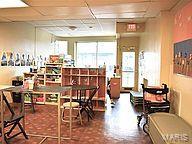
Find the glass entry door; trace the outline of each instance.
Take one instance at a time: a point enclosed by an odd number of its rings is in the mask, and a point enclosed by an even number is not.
[[[135,52],[131,52],[133,51],[129,52],[123,52],[122,55],[122,88],[134,88],[135,86]]]

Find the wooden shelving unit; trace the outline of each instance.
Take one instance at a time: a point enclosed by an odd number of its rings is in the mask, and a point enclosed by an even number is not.
[[[45,67],[45,73],[24,73],[24,81],[28,79],[32,79],[32,77],[36,74],[40,85],[49,86],[55,86],[59,85],[61,86],[62,77],[61,72],[63,63],[47,63]],[[57,103],[57,96],[56,96],[52,94],[34,94],[34,102],[36,102],[38,104],[49,104],[56,105]],[[30,98],[26,96],[25,98],[25,102],[28,103],[30,102]]]
[[[103,111],[105,110],[105,103],[106,85],[106,69],[102,68],[62,68],[62,84],[63,86],[68,85],[74,84],[77,85],[89,85],[100,86],[99,90],[94,98],[93,97],[94,110]],[[72,94],[74,96],[76,95],[76,91],[73,91]]]
[[[24,73],[23,80],[25,81],[29,79],[33,79],[31,78],[35,75],[37,75],[37,78],[39,82],[39,84],[43,86],[44,84],[45,86],[45,74],[43,73]],[[45,102],[45,98],[44,94],[34,94],[34,98],[33,96],[34,100],[33,101],[38,104],[44,104]],[[25,96],[25,103],[30,103],[30,99],[29,96]]]
[[[47,63],[45,69],[45,84],[46,86],[59,85],[61,86],[61,75],[62,63]]]
[[[45,67],[45,85],[48,86],[61,86],[62,84],[62,76],[61,74],[63,63],[47,63]],[[45,104],[47,104],[56,105],[57,103],[57,95],[51,94],[45,94]]]
[[[29,79],[30,79],[35,75],[33,74],[37,74],[39,82],[42,85],[51,86],[55,86],[57,85],[62,86],[74,84],[77,85],[89,85],[100,86],[99,90],[93,98],[94,110],[100,111],[104,111],[105,109],[105,104],[106,98],[105,100],[106,88],[106,70],[103,68],[80,68],[70,67],[62,68],[63,64],[61,63],[47,63],[45,67],[45,74],[39,73],[24,73],[24,80]],[[34,101],[39,104],[45,104],[56,105],[57,103],[57,96],[52,94],[40,94],[42,95],[37,94]],[[76,94],[76,91],[73,91],[72,94],[75,98]],[[29,98],[26,98],[26,102],[29,102]],[[67,97],[63,99],[70,99]],[[88,91],[86,95],[89,95]]]

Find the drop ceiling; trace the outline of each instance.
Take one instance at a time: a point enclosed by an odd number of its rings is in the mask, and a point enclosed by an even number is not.
[[[115,35],[115,26],[116,22],[143,22],[152,17],[156,17],[160,11],[171,10],[180,0],[22,0],[30,7],[18,8],[8,8],[0,9],[0,22],[26,22],[31,24],[37,27],[45,30],[57,36],[100,36]],[[75,28],[71,30],[70,26],[74,26]]]

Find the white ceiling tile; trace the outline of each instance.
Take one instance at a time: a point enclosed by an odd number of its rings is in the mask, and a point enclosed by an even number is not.
[[[116,19],[98,19],[99,23],[103,25],[104,24],[114,24],[116,21]]]
[[[87,24],[93,24],[97,23],[97,20],[93,19],[84,19],[86,20],[82,20],[81,19],[82,23]]]
[[[49,31],[62,31],[62,29],[58,27],[43,27]]]
[[[69,28],[67,26],[63,27],[65,26],[59,28],[62,29],[62,30],[67,32],[68,30],[69,32]]]
[[[128,13],[114,14],[102,14],[94,15],[98,18],[135,18],[144,17],[145,13],[143,12],[139,13]]]
[[[119,4],[134,3],[142,3],[152,1],[150,0],[86,0],[86,1],[89,5],[90,6],[96,6],[111,5]]]
[[[53,20],[50,22],[54,25],[59,26],[69,25],[64,21],[66,20]]]
[[[63,31],[47,31],[50,33],[57,36],[62,36],[67,37],[71,36],[71,34]]]
[[[116,22],[127,22],[138,23],[142,23],[147,21],[147,18],[132,18],[128,19],[116,19]]]
[[[52,20],[50,21],[55,20],[64,20],[79,19],[83,19],[83,18],[85,19],[92,18],[92,16],[88,17],[90,16],[73,16],[75,15],[71,16],[67,15],[57,16],[44,16],[40,15],[42,16],[6,16],[5,18],[9,19],[13,21],[27,21],[25,22],[29,21],[33,21],[48,20]]]
[[[29,4],[30,7],[26,8],[0,9],[0,22],[9,21],[25,21],[35,26],[43,29],[55,35],[60,36],[94,36],[115,35],[115,28],[116,22],[145,22],[148,17],[154,17],[162,10],[168,10],[172,8],[178,0],[24,0],[25,3]],[[78,27],[74,30],[71,30],[68,26],[74,26]],[[91,10],[94,14],[92,16]]]
[[[176,4],[178,0],[166,0],[168,1],[162,0],[153,0],[153,2],[151,2],[147,11],[145,17],[155,17],[161,12],[159,11],[169,10]]]
[[[65,22],[69,25],[74,25],[81,24],[81,20],[65,20]]]
[[[43,16],[6,16],[6,18],[10,19],[12,21],[27,21],[25,22],[31,21],[42,20],[46,19],[46,20],[50,19],[46,17],[46,18]]]
[[[110,23],[112,24],[104,24],[102,25],[104,29],[114,29],[115,31],[115,22],[114,24]]]
[[[106,6],[102,6],[90,7],[93,12],[94,15],[103,14],[114,14],[135,12],[146,12],[148,8],[149,4],[150,3],[132,3],[130,4],[122,4],[118,5]]]
[[[48,7],[46,6],[51,7],[58,7],[62,6],[71,7],[77,7],[82,6],[80,7],[85,7],[86,5],[84,2],[84,0],[23,0],[24,2],[30,6],[34,6],[38,7],[36,6],[40,7],[38,6],[44,7]]]
[[[52,23],[52,21],[31,21],[27,22],[35,26],[54,26]]]
[[[10,20],[2,17],[0,17],[0,22],[12,22]]]
[[[25,3],[29,4],[30,7],[26,8],[0,9],[0,15],[5,19],[9,19],[12,21],[19,21],[52,20],[58,20],[81,19],[86,19],[83,23],[87,24],[92,23],[98,23],[92,18],[94,18],[86,6],[85,1],[88,5],[97,18],[108,18],[106,19],[113,18],[132,18],[136,19],[144,17],[151,17],[155,16],[162,10],[166,10],[171,8],[180,0],[24,0]],[[59,21],[54,23],[59,26],[63,26],[63,23]],[[147,13],[143,15],[144,11]],[[36,11],[37,8],[40,12]],[[88,21],[87,19],[92,19]]]
[[[51,7],[53,8],[47,7],[36,7],[34,8],[42,14],[45,15],[72,15],[70,16],[75,15],[90,15],[89,9],[86,7]]]
[[[58,27],[63,30],[61,30],[61,31],[57,29],[49,28],[44,28],[44,30],[48,31],[53,34],[59,36],[96,36],[111,35],[115,35],[115,30],[114,26],[110,26],[112,25],[108,26],[104,26],[105,28],[105,30],[103,31],[99,28],[101,27],[85,28],[81,27],[74,30],[71,30],[67,27]]]
[[[99,27],[99,25],[97,24],[84,24],[86,28],[90,28]]]
[[[89,19],[84,19],[82,20],[64,20],[46,21],[31,21],[30,23],[40,28],[42,27],[42,29],[47,31],[55,35],[60,36],[89,36],[110,35],[114,35],[115,33],[115,19],[99,19],[97,20],[93,19],[87,20]],[[67,26],[70,26],[71,25],[78,27],[74,30],[72,30]],[[56,27],[57,23],[58,24],[62,26],[59,27]],[[68,25],[62,25],[60,24],[63,24],[64,23]],[[51,26],[51,24],[54,25],[56,26]],[[91,26],[93,28],[88,28]],[[98,23],[102,23],[101,25]],[[102,25],[102,30],[101,28]],[[84,22],[86,23],[83,23]],[[94,22],[96,23],[93,23]]]
[[[28,17],[33,16],[41,16],[41,14],[36,11],[32,8],[31,7],[27,7],[25,8],[12,8],[0,9],[0,16],[4,17],[8,17],[11,16],[9,17],[20,16],[30,16]]]

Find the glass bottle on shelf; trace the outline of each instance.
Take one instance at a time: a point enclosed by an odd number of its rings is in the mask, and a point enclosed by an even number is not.
[[[102,68],[106,68],[106,66],[105,61],[102,67]]]

